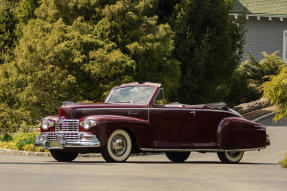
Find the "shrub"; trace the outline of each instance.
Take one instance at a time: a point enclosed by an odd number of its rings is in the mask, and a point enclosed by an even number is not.
[[[48,151],[43,148],[35,147],[34,148],[34,144],[27,144],[23,146],[21,150],[25,151],[36,152],[46,152]]]
[[[12,140],[12,136],[10,134],[6,133],[4,135],[0,137],[0,141],[5,142],[11,141]]]
[[[265,52],[262,53],[264,57],[262,60],[258,61],[250,54],[248,59],[239,66],[234,72],[229,84],[229,87],[225,88],[228,96],[226,96],[225,101],[231,105],[233,105],[245,102],[253,101],[259,99],[262,95],[262,84],[271,80],[274,75],[276,75],[286,66],[286,62],[284,62],[278,55],[277,51],[271,54],[268,54]]]
[[[22,150],[22,148],[26,145],[33,144],[35,139],[34,138],[35,134],[39,134],[37,133],[17,133],[13,135],[13,142],[16,142],[16,147],[17,145],[18,150]]]
[[[273,77],[271,81],[265,82],[263,85],[263,96],[271,102],[271,104],[276,105],[278,109],[278,111],[275,116],[274,120],[279,120],[287,117],[287,67],[284,67],[279,74]]]
[[[18,150],[18,149],[15,142],[0,142],[0,148],[2,148],[14,150]]]
[[[16,133],[8,139],[9,138],[3,138],[6,136],[2,136],[0,143],[0,148],[4,148],[14,150],[19,150],[37,152],[44,152],[48,151],[42,148],[34,148],[34,137],[35,135],[39,135],[41,133],[30,132],[32,133]]]
[[[287,153],[283,161],[280,161],[281,167],[283,168],[287,168]]]
[[[245,76],[245,78],[249,80],[249,84],[253,85],[255,87],[260,87],[264,82],[269,81],[271,77],[278,74],[284,65],[286,67],[286,63],[278,56],[278,51],[275,51],[275,52],[271,54],[267,54],[266,52],[262,52],[264,58],[258,62],[250,53],[249,55],[249,59],[242,64],[238,69],[241,74]]]

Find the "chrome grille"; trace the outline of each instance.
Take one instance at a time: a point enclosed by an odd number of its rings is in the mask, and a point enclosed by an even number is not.
[[[55,141],[56,139],[56,133],[47,133],[48,135],[48,141]]]
[[[48,132],[49,133],[44,133],[42,134],[47,134],[48,136],[48,140],[49,142],[54,141],[56,141],[56,135],[64,135],[65,140],[72,142],[70,141],[76,141],[78,138],[78,133],[62,133]]]
[[[61,122],[57,122],[55,127],[56,133],[57,131],[72,132],[78,132],[79,122],[79,120],[73,120],[75,119],[69,120],[66,119],[64,120],[59,121]]]
[[[78,133],[64,133],[64,136],[67,141],[74,141],[78,139]]]

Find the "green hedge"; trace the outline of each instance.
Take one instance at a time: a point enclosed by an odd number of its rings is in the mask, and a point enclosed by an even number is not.
[[[39,136],[41,134],[38,132],[32,132],[28,133],[16,133],[11,136],[6,134],[7,135],[0,136],[0,148],[10,149],[15,150],[29,151],[36,152],[45,152],[46,150],[42,148],[34,148],[34,136],[37,135]]]

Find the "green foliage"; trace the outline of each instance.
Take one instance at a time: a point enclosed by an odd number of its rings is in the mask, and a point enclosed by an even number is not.
[[[228,96],[225,97],[225,101],[231,106],[236,105],[241,103],[245,103],[256,100],[260,98],[260,96],[259,92],[256,87],[255,87],[251,84],[249,82],[245,75],[241,72],[240,67],[234,71],[232,76],[230,80],[230,83],[223,87],[222,87],[226,92],[224,93]]]
[[[8,142],[12,140],[12,136],[10,134],[6,133],[1,136],[0,137],[0,141],[4,142]]]
[[[229,14],[232,7],[232,1],[212,0],[182,0],[175,8],[173,15],[172,25],[175,32],[175,57],[182,63],[181,68],[182,76],[180,81],[181,83],[179,94],[180,101],[190,103],[197,103],[218,101],[226,98],[226,92],[225,88],[230,81],[234,70],[240,63],[240,59],[242,51],[244,29],[243,31],[244,19],[243,17],[237,20],[233,19]]]
[[[8,149],[17,150],[40,152],[44,152],[47,151],[42,148],[34,148],[33,143],[34,145],[34,136],[37,135],[38,135],[39,137],[40,133],[36,133],[32,132],[30,133],[16,133],[8,139],[5,139],[4,141],[3,137],[0,141],[0,148],[4,148]]]
[[[18,41],[21,36],[23,25],[27,24],[28,20],[34,17],[34,11],[39,5],[39,0],[14,0],[10,1],[6,0],[2,0],[0,4],[0,64],[3,64],[5,62],[10,62],[14,58],[13,52]]]
[[[287,168],[287,153],[283,161],[280,161],[280,164],[282,168]]]
[[[24,134],[15,134],[13,137],[13,141],[16,142],[16,147],[17,145],[18,150],[22,150],[23,147],[28,144],[33,144],[35,139],[34,138],[35,133],[26,133]]]
[[[278,113],[277,111],[274,120],[276,120],[276,121],[287,117],[287,66],[285,66],[280,72],[278,75],[272,77],[271,80],[272,81],[268,81],[263,84],[263,97],[264,97],[269,100],[270,100],[271,104],[276,105],[278,109]]]
[[[248,59],[239,66],[234,72],[229,84],[225,89],[228,92],[225,94],[229,95],[224,99],[231,105],[252,101],[260,98],[262,94],[261,92],[263,83],[270,80],[271,77],[278,74],[282,67],[287,64],[278,56],[278,51],[271,54],[267,54],[266,52],[262,52],[264,58],[258,62],[250,53]]]
[[[0,87],[0,125],[3,132],[11,132],[22,127],[36,124],[39,119],[46,115],[56,114],[61,103],[66,100],[76,101],[81,100],[103,100],[112,87],[119,84],[134,81],[151,81],[162,82],[170,96],[176,95],[180,76],[180,63],[171,56],[174,49],[174,33],[168,24],[159,24],[157,16],[153,16],[158,0],[140,1],[127,1],[75,0],[71,1],[43,0],[34,13],[33,9],[38,6],[37,1],[25,0],[17,5],[15,16],[21,29],[19,33],[20,38],[14,51],[14,60],[1,66]]]
[[[6,60],[10,60],[12,55],[12,51],[14,47],[14,44],[17,38],[17,35],[15,34],[15,30],[17,22],[15,16],[12,11],[13,7],[13,3],[5,0],[1,2],[0,3],[0,64],[3,64]]]
[[[249,55],[249,59],[242,64],[238,69],[241,74],[245,76],[245,78],[249,80],[249,83],[253,85],[255,87],[259,87],[265,82],[270,80],[270,79],[273,75],[277,75],[281,69],[286,64],[278,55],[278,51],[275,52],[271,54],[268,54],[265,52],[262,53],[264,57],[263,59],[258,62],[250,53]]]
[[[263,96],[268,99],[274,104],[277,105],[279,100],[275,101],[273,97],[278,93],[277,89],[281,86],[275,83],[282,83],[278,81],[285,79],[284,78],[283,73],[277,76],[282,76],[277,81],[275,76],[271,82],[269,82],[272,77],[277,75],[283,67],[286,67],[286,63],[278,55],[277,57],[278,51],[271,54],[267,54],[266,52],[262,52],[264,57],[262,60],[258,61],[251,55],[249,55],[249,59],[246,61],[236,69],[229,88],[230,92],[229,96],[229,100],[234,103],[238,103],[250,101],[258,99],[261,95],[263,87],[264,94]],[[280,114],[276,114],[277,118],[278,118]],[[244,98],[244,100],[241,99]]]

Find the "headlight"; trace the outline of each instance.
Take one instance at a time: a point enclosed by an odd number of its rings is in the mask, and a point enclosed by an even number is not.
[[[41,124],[41,128],[44,130],[48,130],[50,127],[54,127],[55,124],[54,121],[51,121],[47,119],[43,119],[45,120],[42,120]]]
[[[90,129],[92,127],[97,125],[96,121],[95,121],[91,119],[86,119],[79,124],[86,130]]]

